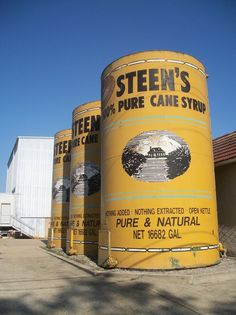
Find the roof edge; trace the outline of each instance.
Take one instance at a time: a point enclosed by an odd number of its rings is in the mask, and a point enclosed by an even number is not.
[[[228,136],[233,135],[235,133],[236,135],[236,130],[233,131],[226,134],[213,139],[213,143],[214,142],[219,139],[224,138]]]
[[[236,157],[232,158],[227,159],[229,160],[224,160],[217,162],[213,163],[215,164],[215,167],[221,166],[229,164],[236,162]]]

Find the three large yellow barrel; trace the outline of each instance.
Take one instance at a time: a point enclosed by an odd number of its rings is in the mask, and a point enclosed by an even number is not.
[[[102,73],[102,111],[100,101],[87,103],[75,108],[72,119],[72,137],[70,129],[59,132],[55,135],[54,165],[53,174],[52,225],[48,246],[66,249],[69,254],[84,254],[91,257],[98,257],[98,264],[110,267],[145,269],[165,269],[184,268],[213,265],[219,261],[219,247],[213,160],[205,67],[197,59],[185,54],[167,51],[148,51],[125,56],[113,62]],[[66,245],[66,231],[69,219],[69,226]],[[70,185],[70,211],[69,208],[69,193]]]
[[[148,51],[122,57],[109,65],[102,74],[102,155],[101,225],[99,247],[99,264],[101,265],[111,257],[119,268],[158,269],[166,269],[205,266],[219,262],[217,217],[212,148],[206,78],[207,76],[203,65],[196,59],[186,54],[167,51]]]
[[[51,227],[49,230],[49,239],[48,241],[49,247],[54,247],[59,248],[66,249],[66,237],[68,225],[69,217],[69,208],[70,186],[70,166],[71,154],[70,156],[71,148],[71,129],[68,129],[57,132],[54,137],[54,149],[53,172],[53,178],[52,197],[51,220]]]
[[[81,105],[74,109],[73,113],[72,132],[71,167],[71,184],[70,207],[70,229],[68,234],[67,247],[67,252],[73,254],[84,254],[91,257],[97,257],[98,249],[98,233],[100,222],[100,183],[101,179],[100,172],[100,118],[101,106],[99,100]]]

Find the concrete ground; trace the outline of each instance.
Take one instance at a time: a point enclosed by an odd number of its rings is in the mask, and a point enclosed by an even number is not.
[[[58,257],[45,250],[45,244],[39,240],[28,240],[0,239],[0,314],[9,315],[36,315],[97,314],[107,315],[144,314],[184,314],[236,314],[236,259],[225,259],[220,265],[201,269],[176,271],[172,272],[155,272],[149,273],[117,271],[105,272],[91,266],[83,265],[63,257]]]

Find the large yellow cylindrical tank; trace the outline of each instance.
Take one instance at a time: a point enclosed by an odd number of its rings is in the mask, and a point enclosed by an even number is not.
[[[72,132],[71,167],[71,185],[70,208],[70,228],[68,235],[67,248],[67,252],[72,254],[83,254],[92,257],[97,257],[98,247],[98,232],[100,221],[100,116],[101,108],[100,101],[96,101],[81,105],[74,109],[73,113]]]
[[[51,227],[49,230],[49,234],[48,243],[49,247],[53,247],[60,248],[66,250],[66,235],[68,226],[69,216],[69,208],[70,186],[70,166],[71,154],[70,156],[71,148],[71,129],[68,129],[57,132],[54,137],[54,157],[53,164],[52,197],[51,220]]]
[[[210,265],[219,262],[217,217],[212,148],[206,76],[204,66],[198,60],[186,54],[168,51],[148,51],[125,56],[111,63],[102,73],[102,119],[101,123],[102,143],[102,152],[101,229],[99,233],[99,264],[109,266],[111,262],[121,268],[162,269],[184,268]]]

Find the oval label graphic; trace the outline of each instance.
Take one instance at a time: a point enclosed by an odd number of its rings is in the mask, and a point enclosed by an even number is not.
[[[69,202],[70,190],[70,179],[65,177],[60,177],[62,178],[57,178],[56,180],[53,184],[52,195],[52,199],[59,203],[62,203]]]
[[[90,162],[83,162],[77,165],[77,166],[72,173],[71,180],[71,190],[74,195],[79,196],[87,196],[97,192],[100,190],[100,168],[96,165]]]
[[[138,180],[148,182],[165,182],[173,179],[185,173],[189,167],[191,159],[190,150],[184,140],[175,134],[165,130],[162,131],[156,130],[144,132],[131,139],[127,144],[123,151],[122,158],[122,164],[124,169],[128,174],[130,176]]]
[[[115,80],[113,76],[112,75],[108,75],[102,82],[102,100],[103,104],[107,104],[113,92],[115,85]]]

